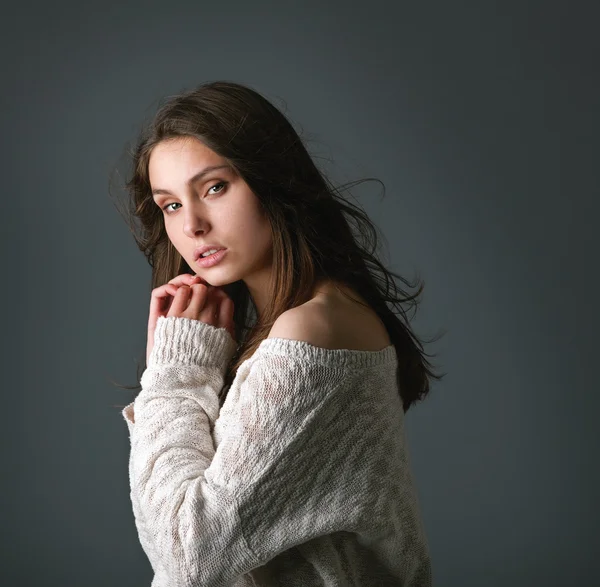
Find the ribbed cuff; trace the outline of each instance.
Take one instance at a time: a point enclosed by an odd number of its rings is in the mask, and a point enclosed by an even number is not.
[[[236,351],[237,346],[234,340],[225,328],[218,328],[201,321],[182,317],[166,317],[160,316],[157,321],[154,337],[154,344],[149,358],[147,367],[153,367],[170,364],[181,364],[213,367],[223,372]]]

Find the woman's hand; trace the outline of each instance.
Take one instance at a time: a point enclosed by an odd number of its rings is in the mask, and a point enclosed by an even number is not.
[[[204,322],[218,328],[226,328],[231,336],[235,341],[235,330],[233,321],[234,305],[230,297],[220,288],[210,285],[201,278],[187,274],[183,274],[176,277],[164,285],[156,288],[152,291],[149,316],[146,361],[147,365],[154,342],[154,334],[159,317],[183,317]]]

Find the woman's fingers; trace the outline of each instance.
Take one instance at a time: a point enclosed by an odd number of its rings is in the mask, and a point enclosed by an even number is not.
[[[170,289],[168,290],[171,294],[168,305],[164,309],[164,315],[167,315],[175,299],[175,294],[180,288],[184,288],[181,295],[187,291],[191,285],[198,282],[199,277],[187,273],[185,274],[181,274],[170,280],[167,285],[175,286],[176,289]],[[179,307],[184,309],[187,308],[187,303],[185,303],[185,298],[180,298]]]
[[[177,287],[171,284],[166,284],[152,290],[149,317],[149,322],[152,322],[156,323],[158,316],[165,314],[170,304],[170,301],[177,291]]]
[[[234,310],[233,302],[222,288],[212,286],[197,275],[183,274],[177,276],[162,286],[156,288],[152,291],[148,324],[147,361],[153,348],[155,328],[159,317],[184,317],[204,322],[219,328],[226,328],[235,341],[235,330],[233,318]]]
[[[154,342],[154,334],[159,316],[165,316],[169,309],[172,300],[177,291],[177,286],[169,283],[152,290],[149,312],[147,340],[146,363],[148,364],[150,354],[152,350]]]
[[[182,316],[188,307],[191,290],[189,286],[182,284],[177,289],[167,315],[168,317],[175,316]]]
[[[218,301],[216,288],[210,287],[203,284],[192,284],[191,288],[191,297],[188,308],[189,317],[216,326],[218,317]]]
[[[177,276],[168,282],[169,284],[180,285],[189,285],[198,282],[199,277],[186,273],[185,274],[181,274]]]

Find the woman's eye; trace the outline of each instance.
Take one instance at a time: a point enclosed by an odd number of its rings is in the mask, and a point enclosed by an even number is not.
[[[209,190],[209,192],[216,187],[220,186],[224,187],[226,184],[226,182],[220,182],[218,183],[213,185]],[[212,192],[215,193],[219,193],[217,192]],[[222,189],[218,191],[222,191]]]
[[[163,211],[167,211],[168,213],[170,212],[166,209],[170,206],[178,204],[176,203],[171,203],[169,204],[168,204],[163,207]]]

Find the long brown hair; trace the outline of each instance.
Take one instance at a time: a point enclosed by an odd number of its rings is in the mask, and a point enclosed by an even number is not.
[[[152,290],[183,273],[196,273],[172,245],[165,230],[162,212],[153,201],[148,172],[150,152],[161,141],[181,137],[194,137],[229,162],[254,193],[271,224],[273,249],[270,303],[258,317],[245,283],[241,280],[222,287],[234,302],[234,316],[237,350],[227,368],[224,387],[219,395],[221,405],[241,363],[251,357],[278,317],[285,311],[308,301],[317,283],[330,280],[347,285],[364,298],[385,325],[398,357],[397,382],[405,413],[414,402],[424,399],[430,388],[429,378],[440,380],[443,376],[433,373],[422,344],[412,331],[403,303],[416,309],[424,282],[412,296],[395,283],[393,276],[412,288],[416,286],[389,270],[377,258],[378,230],[363,211],[342,197],[342,192],[368,179],[336,187],[315,164],[301,138],[285,115],[258,92],[247,86],[227,81],[214,81],[169,98],[159,107],[153,119],[142,131],[135,149],[131,154],[132,172],[126,183],[129,207],[124,215],[137,244],[152,268]],[[141,385],[125,386],[114,383],[119,387],[141,392]],[[138,382],[146,364],[138,365]],[[356,222],[355,232],[350,228],[349,220]]]

